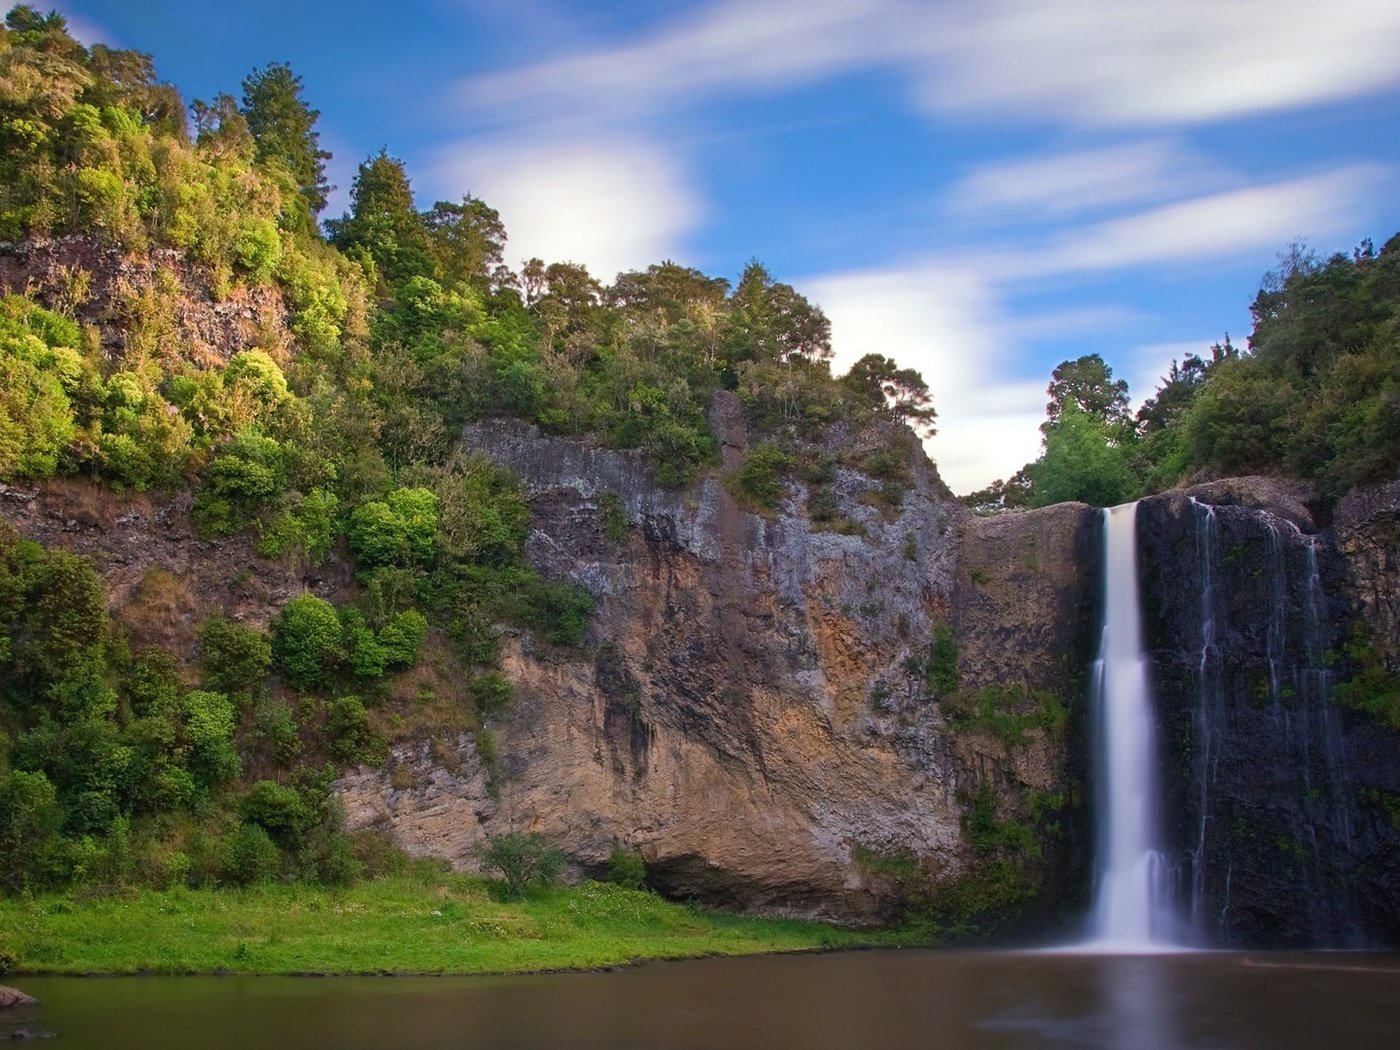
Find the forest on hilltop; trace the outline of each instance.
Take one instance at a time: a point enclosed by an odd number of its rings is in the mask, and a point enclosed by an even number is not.
[[[1245,349],[1234,347],[1228,336],[1203,355],[1192,354],[1173,364],[1152,397],[1134,414],[1129,411],[1128,387],[1096,353],[1059,364],[1051,378],[1041,457],[1012,476],[964,498],[969,505],[986,510],[1045,505],[1073,499],[1104,507],[1165,490],[1185,480],[1259,474],[1314,480],[1327,500],[1335,500],[1353,487],[1394,479],[1400,471],[1400,234],[1396,234],[1377,252],[1370,241],[1323,259],[1299,243],[1290,246],[1265,278],[1250,309],[1254,326]]]

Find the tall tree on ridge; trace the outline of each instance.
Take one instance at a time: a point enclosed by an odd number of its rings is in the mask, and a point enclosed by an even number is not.
[[[243,98],[242,110],[254,139],[256,160],[269,168],[281,168],[304,205],[305,215],[285,215],[289,225],[314,228],[316,218],[325,207],[330,187],[325,177],[325,163],[332,155],[319,147],[319,134],[314,128],[320,112],[310,108],[302,98],[302,81],[286,63],[272,63],[262,69],[256,69],[242,82]]]

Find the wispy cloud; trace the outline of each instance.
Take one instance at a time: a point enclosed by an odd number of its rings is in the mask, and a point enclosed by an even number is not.
[[[1385,0],[1231,0],[1142,0],[1129,4],[1116,0],[984,0],[978,4],[905,0],[731,0],[707,6],[637,38],[467,80],[460,88],[460,100],[478,114],[507,123],[547,119],[634,120],[676,104],[722,94],[789,87],[860,69],[893,68],[905,72],[915,104],[933,113],[1004,111],[1090,124],[1166,125],[1218,120],[1363,95],[1400,85],[1400,6]]]
[[[1062,218],[1111,207],[1151,203],[1187,194],[1221,178],[1210,161],[1173,140],[1155,139],[1067,152],[1035,155],[975,166],[949,190],[948,207],[955,213],[981,221],[1022,221],[1027,219]]]
[[[591,123],[635,120],[686,100],[735,90],[779,87],[809,81],[868,64],[875,56],[890,57],[889,27],[902,5],[885,0],[807,0],[801,4],[774,0],[731,0],[705,7],[642,38],[467,80],[460,88],[460,100],[473,111],[510,123],[588,119]]]
[[[1373,192],[1389,180],[1390,170],[1374,165],[1355,165],[1317,175],[1202,196],[1076,229],[1058,236],[1044,247],[997,253],[984,257],[979,264],[1003,280],[1022,279],[1121,269],[1128,267],[1209,259],[1278,246],[1303,233],[1322,239],[1354,225]]]

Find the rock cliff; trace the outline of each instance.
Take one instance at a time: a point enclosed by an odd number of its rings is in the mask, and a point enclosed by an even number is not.
[[[1395,486],[1347,497],[1328,526],[1308,509],[1307,492],[1261,479],[1236,480],[1146,499],[1138,511],[1144,617],[1160,719],[1164,792],[1179,892],[1195,941],[1218,946],[1367,946],[1400,941],[1400,876],[1393,861],[1400,843],[1393,817],[1400,780],[1400,734],[1383,720],[1339,703],[1336,686],[1352,670],[1343,655],[1345,641],[1358,623],[1394,654]]]
[[[806,514],[804,485],[792,482],[776,513],[743,509],[715,474],[680,492],[659,488],[639,456],[545,436],[524,425],[496,421],[469,428],[464,442],[517,472],[532,496],[531,558],[544,572],[584,585],[598,602],[584,655],[545,650],[521,637],[510,645],[505,667],[517,690],[510,717],[498,728],[498,772],[484,768],[469,738],[397,748],[392,770],[362,770],[340,782],[352,823],[383,825],[406,848],[470,865],[484,835],[513,828],[546,832],[584,869],[600,871],[615,844],[642,852],[653,884],[670,893],[773,911],[870,919],[889,907],[892,890],[868,858],[909,855],[935,884],[964,874],[971,858],[962,830],[966,794],[978,781],[1051,790],[1065,778],[1064,735],[1015,749],[951,730],[948,713],[929,692],[923,667],[937,625],[951,623],[970,642],[960,663],[973,685],[1003,679],[1064,688],[1074,680],[1057,657],[1081,624],[1054,611],[1082,598],[1067,555],[1084,541],[1075,511],[1058,510],[1029,532],[968,518],[920,455],[901,507],[893,514],[869,498],[880,483],[854,469],[840,468],[831,484],[844,531],[822,531]],[[745,443],[721,397],[714,410],[732,460]],[[1027,634],[991,623],[1013,609],[1044,622]],[[1017,588],[1011,576],[1043,577],[1026,552],[1037,552],[1048,585]],[[608,507],[620,507],[626,528],[609,530]],[[904,437],[878,432],[858,439],[872,445]],[[972,544],[979,584],[969,578],[967,545]]]

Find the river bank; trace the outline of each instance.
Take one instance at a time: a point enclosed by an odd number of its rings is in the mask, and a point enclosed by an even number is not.
[[[651,893],[595,882],[535,891],[523,901],[500,901],[486,880],[447,874],[430,883],[403,877],[376,880],[343,889],[278,884],[237,890],[129,890],[101,896],[64,895],[0,900],[0,960],[12,974],[97,975],[142,974],[484,974],[608,968],[643,960],[821,950],[891,943],[890,934],[847,930],[815,923],[707,912],[662,900]]]

